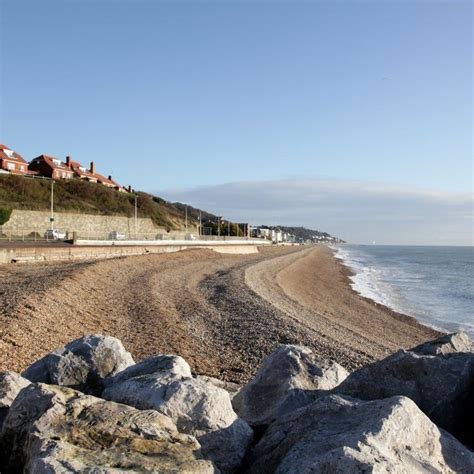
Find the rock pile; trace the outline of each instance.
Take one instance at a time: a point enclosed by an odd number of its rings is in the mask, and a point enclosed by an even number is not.
[[[407,351],[400,351],[387,358],[349,374],[335,362],[321,360],[308,348],[291,345],[281,346],[264,360],[254,379],[243,387],[204,376],[194,375],[185,360],[176,355],[158,355],[136,364],[118,339],[104,336],[85,336],[48,355],[34,364],[21,375],[10,372],[0,373],[0,472],[60,473],[177,472],[197,473],[234,472],[267,473],[335,472],[474,472],[472,409],[473,405],[474,355],[470,339],[463,333],[445,336]]]

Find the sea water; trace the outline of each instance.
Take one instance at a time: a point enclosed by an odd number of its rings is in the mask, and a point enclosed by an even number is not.
[[[423,323],[448,332],[464,330],[474,338],[474,247],[436,247],[414,246],[344,245],[336,248],[336,255],[356,273],[351,277],[353,289],[361,295],[402,313],[413,316]]]

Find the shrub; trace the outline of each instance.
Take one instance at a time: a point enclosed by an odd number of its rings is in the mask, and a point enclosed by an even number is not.
[[[0,208],[0,225],[2,225],[6,223],[10,219],[12,211],[12,209],[8,208]]]

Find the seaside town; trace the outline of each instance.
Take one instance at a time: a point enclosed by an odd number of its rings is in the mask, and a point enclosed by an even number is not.
[[[121,193],[135,193],[131,185],[123,186],[113,179],[111,175],[106,176],[97,172],[95,161],[90,163],[89,168],[67,156],[64,161],[51,155],[41,154],[28,162],[20,153],[0,143],[0,174],[6,174],[35,179],[60,180],[80,180],[105,186]],[[324,232],[317,232],[306,229],[304,234],[297,235],[287,230],[282,229],[278,226],[258,225],[253,225],[246,223],[237,223],[234,227],[230,221],[218,216],[213,216],[207,213],[207,217],[200,216],[197,231],[200,237],[204,237],[215,234],[223,238],[237,236],[268,241],[274,244],[286,245],[324,243],[340,243],[344,241]],[[109,235],[126,237],[121,233],[110,229]],[[55,233],[47,233],[54,236],[65,234],[59,230]],[[194,237],[191,232],[188,238]]]

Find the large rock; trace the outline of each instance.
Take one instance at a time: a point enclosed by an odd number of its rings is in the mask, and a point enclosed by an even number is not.
[[[146,358],[141,362],[131,366],[120,372],[108,381],[109,385],[122,382],[131,378],[135,378],[141,376],[151,375],[155,378],[164,377],[171,379],[175,378],[178,379],[192,376],[191,370],[189,365],[182,357],[174,355],[159,355]]]
[[[472,352],[473,350],[472,342],[467,334],[462,332],[444,335],[435,340],[424,343],[409,350],[418,354],[427,355],[442,355],[450,353],[465,352]]]
[[[347,371],[336,362],[319,360],[309,348],[293,345],[282,345],[264,360],[254,379],[241,389],[235,396],[232,401],[235,411],[252,426],[267,425],[285,414],[310,403],[314,400],[315,390],[329,390],[340,384],[348,375]]]
[[[5,457],[3,464],[5,473],[27,472],[36,473],[72,473],[95,472],[102,474],[124,472],[167,472],[210,473],[216,471],[211,462],[202,460],[199,444],[194,437],[179,433],[169,417],[154,411],[142,411],[123,405],[99,399],[68,388],[41,384],[32,384],[21,392],[11,407],[4,424],[0,442]]]
[[[473,405],[474,353],[452,353],[436,356],[419,354],[414,352],[401,350],[381,361],[376,362],[354,372],[340,385],[334,389],[334,393],[347,395],[364,400],[372,400],[386,398],[398,395],[403,395],[411,398],[430,419],[439,426],[445,429],[470,446],[473,446],[473,426],[472,421]]]
[[[202,446],[202,451],[205,458],[210,459],[223,471],[232,471],[239,467],[251,442],[253,433],[245,421],[239,419],[233,410],[229,394],[224,390],[205,380],[198,378],[181,378],[160,372],[156,374],[150,374],[140,375],[115,383],[106,389],[103,394],[104,398],[133,406],[142,409],[153,409],[170,417],[176,424],[179,431],[196,436]]]
[[[4,420],[11,405],[21,390],[30,384],[30,381],[22,377],[18,373],[8,371],[0,373],[0,432]]]
[[[207,376],[199,375],[195,377],[208,382],[214,385],[227,391],[231,399],[241,390],[242,386],[236,383],[231,382],[223,381],[214,377]]]
[[[435,473],[474,472],[474,458],[472,453],[448,433],[442,431],[407,397],[393,397],[389,399],[365,402],[333,395],[326,395],[309,405],[272,423],[256,447],[251,460],[250,473],[341,473],[357,472],[396,473]]]
[[[125,350],[120,340],[110,336],[94,335],[88,335],[75,340],[47,355],[29,367],[22,375],[32,382],[36,382],[71,387],[86,393],[100,394],[107,379],[114,376],[128,367],[134,364],[131,354]]]

